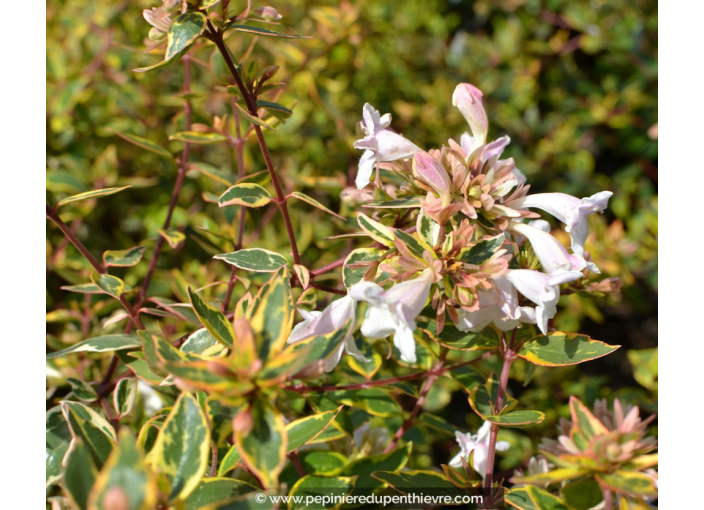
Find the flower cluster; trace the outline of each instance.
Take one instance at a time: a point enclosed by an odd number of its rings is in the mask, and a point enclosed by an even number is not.
[[[561,193],[529,194],[529,187],[512,158],[501,158],[510,140],[508,136],[488,141],[488,120],[479,89],[465,82],[456,87],[452,100],[467,121],[470,132],[463,133],[457,141],[450,139],[447,146],[425,151],[390,129],[391,117],[365,104],[359,130],[364,136],[353,145],[364,152],[360,160],[356,183],[360,197],[374,197],[374,202],[362,204],[376,211],[372,218],[360,213],[358,220],[363,230],[384,247],[354,250],[345,267],[364,268],[363,280],[348,284],[348,295],[322,312],[303,312],[305,321],[297,326],[289,341],[296,342],[314,334],[320,334],[354,316],[354,303],[364,300],[369,306],[361,331],[367,338],[382,338],[392,334],[405,362],[415,360],[414,321],[430,298],[440,334],[448,317],[459,331],[479,331],[490,325],[507,332],[524,323],[534,324],[546,334],[549,320],[556,314],[561,284],[580,280],[587,272],[600,272],[583,248],[588,235],[588,215],[605,210],[612,192],[603,191],[582,199]],[[572,240],[569,250],[550,234],[550,226],[535,210],[545,211],[563,223]],[[376,220],[396,214],[395,227],[388,227]],[[351,337],[345,344],[348,352],[362,359]],[[338,363],[340,354],[327,362],[328,371]],[[396,283],[386,291],[375,281]],[[381,170],[395,185],[382,183]]]

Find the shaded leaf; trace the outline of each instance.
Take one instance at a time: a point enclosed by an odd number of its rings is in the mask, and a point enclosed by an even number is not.
[[[102,468],[109,455],[116,440],[115,431],[108,421],[91,408],[80,403],[63,401],[61,405],[62,412],[69,426],[73,439],[80,438],[89,450],[95,464],[98,469]]]
[[[336,498],[341,497],[350,493],[354,487],[356,480],[352,477],[329,477],[305,476],[296,482],[289,494],[293,498],[289,499],[288,510],[302,510],[308,507],[305,499],[326,496]],[[295,499],[297,497],[301,498],[299,502]]]
[[[110,195],[131,187],[129,184],[128,186],[107,188],[89,191],[85,192],[65,198],[58,202],[55,208],[57,209],[61,206],[80,201],[92,199]]]
[[[204,14],[197,12],[187,12],[180,15],[174,20],[169,28],[167,36],[167,47],[164,59],[168,61],[185,50],[204,32],[206,25],[206,18]]]
[[[135,402],[137,394],[137,384],[135,380],[131,378],[123,378],[116,384],[113,395],[113,403],[119,419],[127,415],[131,412]]]
[[[65,461],[65,471],[62,484],[65,490],[65,493],[74,506],[81,510],[85,510],[88,505],[88,499],[90,491],[94,484],[98,474],[89,449],[81,439],[77,438],[73,443]]]
[[[232,497],[257,491],[258,488],[243,481],[230,478],[214,477],[210,478],[204,478],[185,501],[185,510],[197,510],[202,509],[211,504],[223,502],[232,498]]]
[[[231,187],[222,194],[218,200],[219,207],[223,207],[231,205],[240,205],[250,207],[261,207],[267,204],[273,200],[271,196],[267,190],[258,184],[252,183],[240,183]]]
[[[322,432],[326,429],[342,408],[341,405],[337,410],[324,412],[299,419],[287,424],[286,429],[288,437],[288,452],[293,451],[313,440]]]
[[[294,191],[289,195],[303,201],[344,221],[347,219],[343,217],[326,207],[316,200],[298,191]]]
[[[141,259],[146,248],[142,246],[138,246],[124,250],[111,250],[103,252],[103,261],[106,267],[114,266],[115,267],[131,267],[136,265]]]
[[[174,161],[173,156],[169,151],[148,139],[135,135],[118,132],[111,128],[107,129],[123,139],[137,146],[150,151],[172,162]]]

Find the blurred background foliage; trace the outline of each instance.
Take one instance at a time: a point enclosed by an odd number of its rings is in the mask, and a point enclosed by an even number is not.
[[[516,446],[499,467],[507,469],[520,463],[540,435],[553,435],[557,417],[567,415],[567,397],[574,394],[590,405],[596,397],[618,397],[656,412],[657,391],[657,287],[657,3],[645,0],[457,0],[354,1],[292,0],[272,4],[284,16],[281,30],[312,37],[305,40],[269,39],[236,32],[227,41],[236,58],[282,66],[276,80],[289,83],[276,101],[293,109],[293,117],[265,135],[287,189],[303,191],[343,215],[353,217],[355,203],[340,200],[340,192],[354,180],[359,154],[352,146],[364,102],[393,115],[392,127],[424,149],[439,146],[468,128],[450,99],[457,82],[470,82],[483,90],[492,139],[508,133],[513,141],[505,154],[513,156],[535,192],[560,191],[582,197],[606,189],[615,192],[605,215],[591,218],[590,252],[605,276],[623,278],[622,295],[604,297],[564,296],[554,326],[624,346],[613,355],[580,366],[537,370],[528,388],[512,387],[527,407],[549,412],[543,425],[512,436]],[[119,194],[62,208],[61,215],[94,254],[140,245],[148,247],[141,264],[111,271],[136,289],[141,284],[169,205],[176,173],[174,165],[117,137],[112,130],[145,137],[177,154],[184,145],[167,137],[183,129],[183,63],[147,73],[133,73],[133,69],[154,64],[162,57],[143,53],[149,27],[140,12],[158,2],[66,0],[47,3],[47,200],[51,205],[68,195],[96,188],[133,185]],[[220,209],[211,201],[236,180],[235,155],[225,144],[192,146],[191,162],[216,171],[218,179],[194,169],[188,172],[172,224],[187,235],[183,244],[162,254],[149,294],[187,303],[185,286],[209,287],[210,300],[223,297],[231,269],[211,256],[234,250],[237,207]],[[47,226],[47,310],[48,346],[56,349],[103,331],[121,332],[122,325],[101,326],[119,307],[117,300],[63,291],[61,286],[88,282],[89,266],[52,224]],[[353,231],[355,224],[334,219],[300,201],[289,203],[304,264],[317,268],[346,254],[355,244],[350,240],[325,238]],[[212,44],[201,40],[192,52],[193,122],[213,125],[213,116],[233,115],[224,80],[225,65]],[[244,244],[288,253],[288,242],[275,204],[261,209],[249,209]],[[476,427],[480,424],[467,405],[465,395],[439,383],[433,402],[444,404],[434,411],[457,425]],[[266,169],[253,135],[245,145],[245,170],[248,175]],[[164,320],[167,332],[183,334],[182,325]],[[339,280],[339,269],[319,281],[333,285]],[[245,280],[235,288],[235,301],[244,291]],[[528,370],[519,360],[516,372]],[[447,406],[455,398],[461,405]]]

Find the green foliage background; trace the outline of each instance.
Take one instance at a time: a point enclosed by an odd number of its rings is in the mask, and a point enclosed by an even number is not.
[[[535,191],[559,191],[585,197],[605,188],[615,192],[606,215],[591,218],[592,237],[587,246],[605,275],[623,278],[622,296],[595,299],[578,295],[564,296],[554,325],[569,331],[579,331],[623,348],[613,355],[580,366],[536,371],[530,388],[520,396],[527,406],[547,412],[545,423],[522,434],[524,448],[513,448],[499,466],[506,470],[523,462],[532,446],[526,436],[551,435],[558,416],[567,414],[566,395],[576,395],[590,404],[597,397],[618,397],[656,411],[657,369],[647,351],[628,356],[627,350],[656,348],[657,238],[657,3],[643,0],[461,1],[424,0],[335,2],[295,0],[273,5],[282,13],[285,31],[312,36],[309,40],[258,39],[252,53],[261,66],[280,64],[279,79],[288,83],[278,102],[294,109],[294,116],[266,137],[287,189],[303,191],[344,216],[353,211],[339,199],[341,190],[354,180],[359,153],[352,146],[365,101],[394,116],[392,127],[422,148],[436,147],[467,129],[465,121],[451,103],[452,91],[458,82],[470,82],[483,90],[492,139],[507,133],[513,141],[505,154],[513,156]],[[159,57],[141,53],[148,28],[141,9],[157,5],[146,1],[106,2],[71,0],[47,3],[47,201],[52,204],[69,195],[101,187],[133,185],[117,195],[61,208],[62,216],[94,254],[142,245],[148,249],[138,266],[113,272],[134,288],[141,284],[170,200],[177,169],[154,154],[135,147],[115,136],[111,129],[145,137],[178,153],[184,144],[167,139],[183,126],[182,100],[177,97],[183,82],[183,66],[178,63],[157,72],[138,74],[133,69],[156,63]],[[191,170],[182,191],[172,224],[188,236],[183,245],[162,254],[149,293],[187,303],[186,284],[196,288],[229,279],[230,267],[211,258],[214,254],[232,251],[233,243],[204,232],[199,226],[234,238],[236,208],[221,209],[203,199],[204,194],[221,195],[227,185]],[[101,322],[120,309],[118,301],[98,296],[88,297],[93,314],[90,324],[80,324],[85,296],[60,290],[61,286],[88,282],[88,265],[52,224],[47,227],[47,345],[54,350],[104,331],[122,332],[120,324],[102,330]],[[353,242],[325,238],[355,230],[354,223],[333,219],[301,202],[292,202],[291,211],[304,264],[317,268],[346,254]],[[221,88],[225,65],[211,44],[201,44],[194,54],[198,65],[193,65],[194,121],[212,125],[214,115],[231,114],[228,94]],[[261,247],[287,253],[288,243],[276,206],[248,210],[244,247]],[[225,180],[235,182],[235,156],[222,145],[193,146],[191,161],[214,165]],[[450,394],[439,384],[428,409],[463,427],[480,423],[463,400],[460,416],[451,413]],[[245,149],[245,168],[248,175],[265,168],[253,136]],[[233,33],[227,42],[235,55],[243,56],[252,42],[251,34]],[[445,462],[451,452],[428,452],[425,464]],[[224,295],[225,284],[209,287],[210,299]],[[525,373],[527,365],[519,360],[516,371]],[[337,270],[326,283],[333,284],[340,278]],[[238,283],[235,300],[245,291]]]

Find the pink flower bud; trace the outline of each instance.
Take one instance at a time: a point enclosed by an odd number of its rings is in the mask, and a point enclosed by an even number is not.
[[[460,83],[456,88],[453,94],[453,105],[458,108],[469,124],[475,142],[475,146],[483,145],[486,141],[488,130],[488,118],[482,102],[482,93],[479,89],[468,83]]]
[[[419,151],[414,154],[413,163],[413,171],[414,175],[432,188],[443,200],[443,206],[449,205],[450,201],[451,185],[448,173],[442,165],[432,158],[430,154],[424,151]]]

